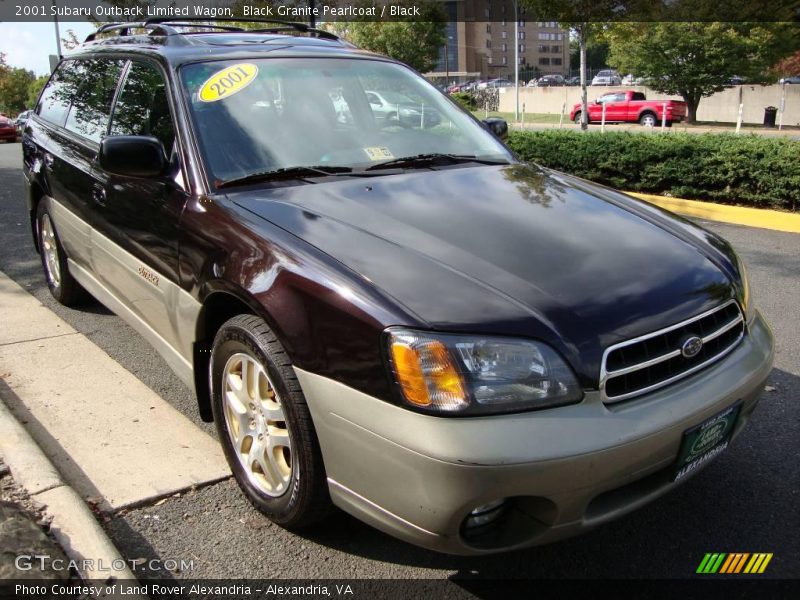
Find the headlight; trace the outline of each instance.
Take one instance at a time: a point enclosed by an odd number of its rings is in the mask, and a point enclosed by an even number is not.
[[[582,390],[571,370],[553,349],[540,342],[497,337],[458,335],[442,335],[397,328],[387,329],[390,360],[394,376],[405,401],[412,406],[433,412],[460,414],[481,414],[511,412],[546,408],[579,402],[583,396]]]
[[[752,301],[750,286],[745,266],[742,260],[736,255],[737,266],[742,288],[742,305],[745,312],[745,319],[747,323],[750,323],[755,316],[755,307]]]

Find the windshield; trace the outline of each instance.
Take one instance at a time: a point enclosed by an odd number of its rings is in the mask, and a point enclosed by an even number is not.
[[[206,62],[184,65],[179,72],[209,173],[214,181],[223,182],[261,173],[304,167],[341,167],[358,170],[400,158],[432,154],[457,155],[511,162],[511,155],[500,142],[424,80],[405,67],[393,63],[371,60],[314,58],[277,58]]]

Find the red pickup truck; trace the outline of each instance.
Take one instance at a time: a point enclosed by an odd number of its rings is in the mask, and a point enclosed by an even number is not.
[[[666,106],[666,122],[667,126],[685,119],[687,112],[685,102],[670,100],[647,100],[644,93],[630,90],[626,91],[610,92],[601,96],[588,105],[589,122],[601,122],[602,118],[603,104],[606,109],[605,122],[638,122],[644,126],[655,126],[661,124],[663,112]],[[575,123],[579,123],[581,119],[581,104],[575,104],[569,116]]]

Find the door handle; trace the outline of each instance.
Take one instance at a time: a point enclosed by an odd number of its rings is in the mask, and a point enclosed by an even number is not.
[[[98,205],[102,207],[106,207],[106,192],[104,187],[98,184],[95,184],[92,189],[92,200]]]

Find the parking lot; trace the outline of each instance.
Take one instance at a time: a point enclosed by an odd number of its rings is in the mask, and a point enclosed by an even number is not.
[[[800,299],[800,235],[751,228],[704,223],[731,241],[746,263],[757,305],[774,329],[777,348],[776,365],[752,423],[726,453],[676,491],[622,519],[603,526],[582,537],[506,555],[475,558],[445,556],[407,545],[339,512],[322,527],[296,534],[280,529],[250,507],[231,478],[193,489],[174,497],[109,515],[103,525],[125,558],[193,559],[193,570],[173,574],[177,577],[214,578],[390,578],[451,579],[455,577],[511,578],[691,578],[706,552],[767,552],[775,554],[764,578],[800,578],[800,549],[796,540],[800,525],[800,462],[796,459],[800,444],[800,333],[797,304]],[[22,190],[21,156],[19,143],[0,145],[0,270],[191,421],[191,426],[215,437],[213,426],[199,421],[195,399],[149,345],[119,318],[96,302],[76,311],[56,304],[49,295],[33,245]],[[134,461],[119,467],[119,477],[152,465]],[[28,362],[44,372],[49,368],[33,349]]]

